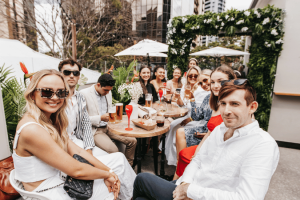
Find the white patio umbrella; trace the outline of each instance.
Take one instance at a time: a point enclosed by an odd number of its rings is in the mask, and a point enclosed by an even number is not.
[[[230,49],[221,47],[216,47],[212,48],[204,50],[190,54],[190,55],[195,56],[210,56],[218,58],[224,56],[238,56],[251,55],[247,52],[246,52],[235,50]]]
[[[211,56],[215,57],[230,56],[247,55],[251,55],[247,52],[246,52],[235,50],[230,49],[221,47],[215,47],[213,48],[204,50],[190,54],[190,55],[195,56]]]
[[[146,54],[150,53],[167,52],[168,50],[168,45],[162,43],[147,39],[145,39],[132,46],[123,51],[116,54],[115,56],[126,56],[130,55],[141,56],[149,56]],[[154,56],[157,57],[159,56]]]

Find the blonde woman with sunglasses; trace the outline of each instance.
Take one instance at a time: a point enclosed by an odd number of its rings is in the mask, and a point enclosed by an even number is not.
[[[68,119],[65,110],[67,106],[67,100],[69,91],[69,87],[61,73],[55,70],[43,70],[36,73],[25,92],[26,106],[26,113],[18,124],[13,147],[13,156],[15,171],[15,179],[23,183],[25,191],[38,192],[52,199],[59,200],[66,200],[71,199],[63,188],[64,181],[60,177],[60,171],[74,178],[84,180],[94,180],[93,193],[91,199],[100,199],[104,200],[120,198],[123,199],[131,199],[133,188],[133,182],[136,176],[125,157],[122,153],[116,153],[102,156],[96,158],[72,142],[67,135]],[[81,156],[91,163],[94,167],[80,162],[71,157],[75,154]]]
[[[177,103],[178,105],[187,107],[189,109],[189,113],[185,116],[177,119],[171,122],[170,129],[167,134],[166,136],[165,151],[166,158],[168,162],[168,165],[172,165],[176,166],[177,164],[177,160],[176,141],[176,132],[179,128],[183,126],[188,127],[192,127],[198,125],[202,122],[200,121],[195,121],[188,123],[184,123],[185,120],[190,118],[191,116],[191,105],[189,102],[184,105],[185,91],[185,89],[187,86],[191,88],[191,93],[195,100],[195,105],[200,106],[207,95],[210,94],[210,91],[206,91],[202,89],[202,87],[198,85],[199,80],[199,76],[201,73],[201,69],[197,66],[193,66],[188,70],[187,75],[187,82],[182,88],[180,93],[180,97],[178,98]],[[161,144],[160,147],[161,149]]]

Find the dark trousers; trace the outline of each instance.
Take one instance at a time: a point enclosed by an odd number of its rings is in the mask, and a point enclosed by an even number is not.
[[[133,200],[173,200],[173,192],[176,188],[175,181],[170,182],[163,179],[159,177],[149,173],[140,173],[136,178],[134,184],[133,196]]]

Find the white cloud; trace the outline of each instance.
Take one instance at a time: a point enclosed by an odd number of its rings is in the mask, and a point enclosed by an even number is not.
[[[244,10],[249,9],[250,5],[252,1],[253,0],[228,0],[226,1],[225,10],[230,10],[232,8],[239,10]]]

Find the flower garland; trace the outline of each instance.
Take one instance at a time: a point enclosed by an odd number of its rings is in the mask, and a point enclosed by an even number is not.
[[[257,119],[260,123],[261,127],[267,130],[272,99],[271,100],[272,86],[275,79],[276,65],[277,59],[282,49],[284,32],[283,29],[283,18],[284,12],[280,9],[269,5],[262,9],[253,10],[251,9],[243,11],[231,10],[221,13],[214,13],[208,12],[202,15],[192,15],[176,17],[169,21],[167,37],[167,44],[169,45],[168,58],[168,78],[171,79],[172,77],[174,66],[179,66],[184,74],[186,70],[192,41],[197,35],[215,35],[224,34],[231,36],[235,35],[236,31],[240,30],[240,34],[252,36],[252,44],[249,48],[250,58],[248,65],[250,69],[250,73],[248,74],[248,78],[256,90],[258,95],[257,99],[260,106],[256,114]]]

